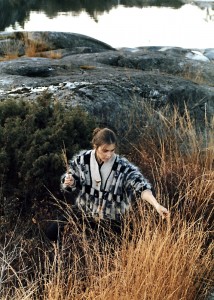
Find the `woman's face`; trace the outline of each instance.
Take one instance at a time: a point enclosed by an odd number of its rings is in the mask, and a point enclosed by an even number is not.
[[[106,144],[102,145],[96,148],[96,155],[99,162],[106,162],[112,157],[115,152],[116,145],[114,144]]]

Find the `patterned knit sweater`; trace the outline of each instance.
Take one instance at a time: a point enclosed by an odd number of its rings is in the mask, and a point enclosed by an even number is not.
[[[145,178],[136,166],[132,164],[126,159],[115,154],[111,158],[111,159],[101,165],[98,164],[95,155],[95,150],[89,150],[87,151],[83,151],[76,155],[70,162],[70,172],[75,180],[75,187],[69,188],[64,188],[63,184],[66,174],[63,175],[61,179],[61,185],[62,189],[71,192],[76,189],[79,191],[76,200],[75,205],[88,216],[101,219],[120,220],[122,215],[129,209],[133,200],[140,195],[143,190],[151,189],[151,185]]]

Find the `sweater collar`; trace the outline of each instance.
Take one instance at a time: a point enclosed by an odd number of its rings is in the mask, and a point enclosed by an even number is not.
[[[91,153],[90,164],[91,175],[92,181],[92,187],[95,189],[99,190],[104,187],[109,176],[112,170],[113,165],[116,158],[116,154],[113,154],[111,158],[106,162],[104,162],[99,168],[99,165],[96,159],[95,153],[95,149],[93,149]]]

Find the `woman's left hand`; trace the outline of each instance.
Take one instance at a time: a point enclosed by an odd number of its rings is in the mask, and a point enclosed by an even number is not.
[[[169,217],[170,215],[169,211],[163,206],[159,204],[159,203],[153,195],[151,191],[152,190],[146,190],[141,193],[141,197],[144,201],[145,200],[152,205],[153,205],[156,210],[160,215],[163,219],[165,219]]]
[[[158,213],[159,213],[163,220],[164,219],[165,219],[169,217],[170,215],[170,213],[166,208],[159,204],[159,205],[156,206],[156,209]]]

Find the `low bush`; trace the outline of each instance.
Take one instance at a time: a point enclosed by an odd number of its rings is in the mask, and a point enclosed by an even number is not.
[[[46,93],[33,102],[12,100],[2,101],[0,104],[0,191],[1,213],[14,216],[14,210],[20,210],[20,207],[27,206],[31,203],[34,198],[37,202],[43,200],[49,192],[54,193],[59,191],[59,187],[60,177],[65,170],[65,165],[63,159],[62,151],[66,150],[69,158],[78,150],[88,148],[90,144],[91,132],[94,127],[94,123],[88,114],[78,107],[73,108],[64,106],[57,101],[51,100],[51,96]]]

